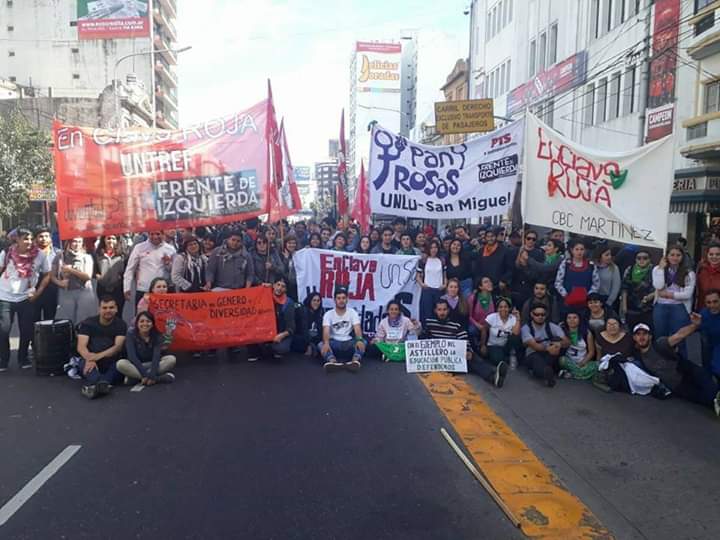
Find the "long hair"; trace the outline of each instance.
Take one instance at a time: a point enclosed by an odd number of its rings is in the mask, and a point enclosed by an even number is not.
[[[462,296],[462,292],[458,278],[450,278],[447,283],[448,287],[452,283],[456,284],[458,288],[458,303],[457,308],[459,313],[464,316],[468,314],[469,310],[468,305],[466,299]]]
[[[100,256],[104,255],[106,251],[106,238],[109,236],[116,236],[117,246],[115,252],[117,255],[124,256],[127,254],[127,248],[126,243],[124,239],[121,235],[104,235],[100,237],[100,238],[96,252],[97,255]]]
[[[668,254],[674,250],[681,252],[681,261],[679,263],[675,281],[678,286],[685,287],[688,274],[690,270],[688,267],[685,252],[682,246],[677,244],[670,247],[667,251]],[[669,268],[667,265],[664,272],[665,283],[667,287],[672,284],[672,280],[670,276]]]
[[[597,266],[600,264],[602,256],[606,251],[611,251],[611,255],[612,253],[611,248],[606,244],[602,243],[596,247],[593,253],[593,259]],[[612,269],[616,266],[613,259],[609,262],[608,267]]]
[[[368,254],[371,252],[372,248],[372,240],[371,240],[369,235],[362,235],[359,239],[356,250],[357,253],[364,253]],[[362,243],[363,238],[364,239],[367,238],[369,246],[367,251],[362,251],[361,245]]]
[[[303,303],[306,307],[308,310],[312,311],[311,303],[312,301],[315,297],[319,297],[321,300],[320,311],[322,308],[322,296],[317,292],[312,292],[308,294],[308,295],[303,302]]]
[[[153,324],[152,328],[150,332],[150,338],[152,343],[161,335],[157,328],[155,319],[153,315],[148,311],[143,311],[138,313],[135,319],[134,325],[135,333],[139,337],[140,333],[139,326],[138,328],[139,320],[143,317],[148,318]]]

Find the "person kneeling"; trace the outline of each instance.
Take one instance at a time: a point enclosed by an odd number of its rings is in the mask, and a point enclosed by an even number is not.
[[[487,358],[490,365],[496,367],[496,372],[501,371],[506,372],[511,353],[515,353],[516,358],[522,356],[522,344],[519,336],[521,327],[520,314],[516,309],[511,309],[511,302],[505,298],[500,298],[496,303],[496,312],[486,316],[486,325],[481,329],[480,353],[482,357]],[[498,373],[494,380],[496,386],[501,387],[505,376],[500,377]]]
[[[137,380],[146,386],[151,386],[159,382],[164,383],[172,383],[176,378],[170,370],[174,368],[176,361],[175,356],[169,355],[161,356],[165,338],[155,327],[155,319],[151,313],[144,311],[137,315],[134,327],[128,330],[125,345],[128,358],[117,361],[117,370],[126,377],[126,381]]]
[[[112,385],[121,381],[122,377],[115,366],[125,342],[127,330],[127,325],[121,318],[117,317],[118,309],[117,301],[110,295],[100,298],[99,315],[87,319],[80,324],[77,340],[77,351],[82,359],[78,367],[87,383],[82,388],[82,394],[89,399],[108,394]]]
[[[450,320],[450,306],[446,299],[440,299],[435,304],[435,318],[428,318],[425,323],[421,339],[437,339],[468,340],[468,333],[458,322]],[[481,358],[474,354],[468,342],[466,356],[468,364],[468,370],[479,375],[488,382],[502,388],[507,371],[507,364],[501,361],[496,367],[486,362]]]
[[[296,327],[295,320],[295,302],[286,295],[287,284],[284,278],[280,277],[274,280],[273,287],[273,297],[274,303],[276,324],[278,332],[274,337],[272,342],[252,345],[248,346],[248,361],[253,362],[263,358],[272,356],[277,359],[281,358],[290,352],[292,341],[292,337],[295,332]]]
[[[319,346],[320,353],[324,361],[324,368],[326,372],[336,371],[342,369],[346,369],[352,372],[357,372],[361,367],[361,361],[365,352],[365,343],[362,333],[359,316],[353,308],[347,307],[348,296],[347,289],[339,288],[334,293],[335,308],[325,313],[323,317],[323,339]],[[344,363],[338,362],[338,358],[346,358],[351,355],[351,360]]]

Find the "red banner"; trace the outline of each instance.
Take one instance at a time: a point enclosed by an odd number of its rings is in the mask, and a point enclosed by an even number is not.
[[[338,180],[336,188],[336,196],[338,212],[339,216],[345,216],[348,212],[348,200],[349,192],[347,166],[347,149],[345,135],[344,110],[343,108],[341,118],[339,145],[338,160]]]
[[[302,204],[295,178],[294,170],[290,156],[283,120],[280,125],[279,134],[281,153],[282,175],[279,188],[272,190],[271,197],[271,206],[268,219],[271,223],[295,214],[302,210]]]
[[[166,332],[168,320],[172,320],[175,325],[171,349],[177,351],[198,351],[267,342],[271,341],[277,335],[274,304],[271,287],[255,287],[250,288],[217,292],[150,295],[150,311],[155,315],[158,328],[161,332]]]
[[[56,121],[53,126],[54,155],[57,191],[58,221],[61,239],[130,232],[225,223],[246,219],[266,213],[268,208],[268,147],[266,135],[268,104],[266,99],[247,110],[229,117],[211,120],[195,126],[173,131],[146,129],[123,129],[113,131],[64,125]]]

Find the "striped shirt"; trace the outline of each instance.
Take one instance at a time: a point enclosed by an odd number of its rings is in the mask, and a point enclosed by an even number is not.
[[[423,325],[423,333],[422,338],[427,339],[445,339],[468,340],[468,334],[465,328],[460,324],[449,319],[440,320],[435,318],[428,318]]]

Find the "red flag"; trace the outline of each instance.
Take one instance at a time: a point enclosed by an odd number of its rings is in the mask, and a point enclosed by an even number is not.
[[[273,189],[274,197],[272,197],[272,202],[269,214],[269,221],[274,222],[299,212],[303,209],[294,175],[294,171],[291,160],[283,120],[280,125],[279,131],[280,147],[282,151],[279,161],[281,165],[282,175],[279,189]]]
[[[370,213],[369,197],[369,193],[366,176],[364,168],[364,163],[361,159],[361,164],[360,175],[358,181],[358,187],[351,215],[361,226],[361,231],[366,234],[369,232]]]
[[[282,152],[280,142],[280,132],[277,122],[270,79],[268,79],[268,120],[266,126],[266,136],[268,147],[268,161],[267,170],[269,181],[268,183],[269,191],[267,199],[267,213],[272,215],[273,210],[279,205],[279,192],[283,178]]]
[[[347,150],[345,136],[344,113],[344,108],[341,115],[341,120],[338,157],[338,181],[336,189],[338,210],[338,215],[343,216],[348,213],[348,187],[347,164],[346,160]]]

